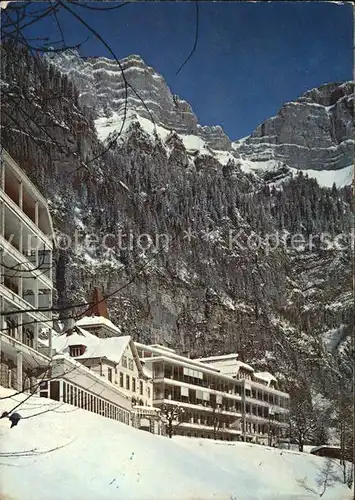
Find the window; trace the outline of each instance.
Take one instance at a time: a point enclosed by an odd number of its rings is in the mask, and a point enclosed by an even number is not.
[[[143,395],[143,381],[140,381],[140,395]]]
[[[129,359],[129,369],[133,371],[133,360],[131,359]]]
[[[128,389],[129,391],[130,387],[130,376],[128,375],[126,375],[126,389]]]
[[[127,368],[127,358],[128,357],[124,356],[122,358],[122,366],[126,368]]]
[[[34,336],[33,332],[30,329],[26,329],[23,336],[23,343],[31,347],[33,347],[33,342]]]
[[[189,395],[189,389],[186,387],[181,387],[181,396],[188,397]]]
[[[112,381],[112,369],[110,368],[108,368],[108,379],[111,383]]]
[[[205,401],[209,401],[210,399],[210,394],[207,392],[203,392],[203,400]]]
[[[132,391],[135,392],[136,390],[136,379],[132,377]]]
[[[8,335],[14,338],[16,338],[17,331],[17,327],[16,322],[12,319],[6,319],[7,328],[8,332]]]
[[[122,387],[123,389],[124,385],[124,377],[122,372],[120,372],[120,387]]]
[[[81,355],[81,347],[79,346],[71,346],[70,349],[70,356],[73,357],[77,357]]]
[[[150,387],[147,387],[147,391],[148,397],[149,399],[151,395],[151,392]]]

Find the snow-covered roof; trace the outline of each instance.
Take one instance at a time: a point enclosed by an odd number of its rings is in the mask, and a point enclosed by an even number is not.
[[[254,371],[254,369],[249,365],[241,361],[237,361],[236,363],[239,368],[243,368],[249,371],[255,372]]]
[[[201,362],[205,362],[222,361],[232,359],[236,359],[238,358],[238,354],[236,353],[231,353],[233,354],[228,354],[212,356],[208,357],[201,358],[197,358],[197,360]]]
[[[160,344],[151,344],[149,347],[155,348],[166,351],[173,353],[177,352],[176,351],[176,350],[162,345]]]
[[[277,380],[273,375],[268,372],[256,372],[258,373],[254,373],[255,378],[257,378],[261,380],[263,380],[269,383],[272,381],[278,382],[277,381]]]
[[[148,364],[154,363],[157,358],[161,358],[171,360],[177,364],[181,366],[198,368],[207,372],[212,372],[219,373],[220,369],[212,365],[206,363],[202,363],[197,360],[189,358],[161,349],[155,347],[147,346],[142,345],[144,344],[135,343],[138,348],[143,348],[149,352],[153,353],[157,356],[143,358],[144,362]]]
[[[86,346],[85,353],[74,358],[78,360],[92,358],[97,358],[104,357],[116,363],[119,363],[126,348],[131,340],[131,336],[125,336],[104,338],[100,338],[77,326],[75,330],[72,334],[64,334],[53,337],[52,342],[53,347],[58,353],[69,354],[69,346],[82,345]]]
[[[102,316],[96,316],[92,315],[94,316],[84,316],[80,319],[76,321],[76,325],[79,327],[92,327],[96,326],[99,327],[106,327],[119,334],[121,333],[120,329],[115,325],[108,319]]]

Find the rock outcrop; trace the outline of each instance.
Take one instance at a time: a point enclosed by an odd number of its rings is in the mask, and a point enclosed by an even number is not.
[[[351,81],[343,84],[331,83],[309,91],[294,101],[286,103],[275,117],[270,118],[263,123],[243,142],[236,141],[233,146],[238,156],[248,159],[253,162],[262,162],[270,160],[275,160],[283,162],[289,166],[297,169],[330,170],[337,170],[352,165],[354,153],[354,126],[353,122],[354,102],[354,87]]]

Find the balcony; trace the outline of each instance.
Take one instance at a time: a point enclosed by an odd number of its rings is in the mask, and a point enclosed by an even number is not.
[[[197,387],[234,396],[241,396],[242,392],[242,382],[234,380],[228,380],[224,379],[220,376],[209,373],[202,372],[197,366],[192,369],[177,365],[171,366],[166,362],[158,361],[153,366],[153,375],[154,381],[170,381],[190,387]],[[196,373],[195,377],[183,371]]]
[[[179,428],[187,428],[199,430],[205,430],[211,432],[213,435],[214,429],[213,425],[207,425],[195,423],[187,422],[183,422],[179,424]],[[231,433],[232,434],[239,435],[241,434],[241,430],[234,429],[226,427],[222,427],[218,429],[217,433],[219,434],[223,432]]]
[[[24,172],[6,150],[2,149],[1,154],[1,168],[2,172],[0,190],[0,197],[4,199],[9,206],[16,210],[20,210],[28,222],[36,228],[36,232],[40,231],[44,235],[53,235],[53,229],[51,220],[48,209],[46,200]]]
[[[152,404],[157,405],[167,404],[178,405],[188,409],[192,409],[200,411],[204,411],[209,413],[213,413],[214,409],[208,405],[204,405],[201,403],[194,403],[183,400],[171,399],[164,397],[165,398],[159,397],[155,397]],[[217,410],[220,414],[224,415],[228,415],[239,419],[242,415],[241,411],[235,410],[236,411],[228,410],[222,408],[221,410]]]
[[[28,302],[22,298],[13,290],[9,289],[4,285],[0,283],[0,294],[9,302],[14,305],[14,314],[16,314],[15,310],[26,310],[26,314],[30,315],[39,321],[43,321],[45,323],[50,327],[50,321],[47,320],[51,318],[51,311],[39,311],[36,309]]]
[[[16,246],[10,243],[7,239],[0,235],[0,248],[3,252],[3,255],[10,255],[18,264],[21,263],[22,271],[32,272],[34,278],[38,279],[43,282],[43,284],[49,287],[52,287],[52,282],[50,278],[40,267],[37,269],[36,263],[31,261],[34,261],[33,256],[29,256],[22,253],[19,250]]]
[[[43,242],[43,243],[49,247],[52,247],[52,242],[48,235],[45,234],[35,223],[19,206],[6,192],[0,189],[0,198],[4,203],[7,208],[14,214],[16,218],[20,220],[24,224],[28,231],[32,232],[40,238]]]
[[[281,391],[277,389],[270,387],[268,387],[264,385],[253,380],[248,380],[250,381],[247,381],[253,389],[258,389],[266,393],[280,396],[284,398],[288,399],[288,394]]]
[[[27,364],[35,368],[41,366],[48,366],[50,362],[50,358],[41,353],[30,346],[2,332],[0,333],[1,345],[1,352],[4,352],[6,356],[12,358],[16,358],[17,353],[20,352],[25,356]]]
[[[273,419],[269,419],[269,417],[264,417],[250,413],[246,413],[246,420],[249,421],[253,421],[265,424],[272,426],[288,426],[289,424],[288,422],[284,422],[277,420]]]
[[[220,395],[228,399],[237,401],[241,401],[242,397],[238,394],[233,394],[227,393],[207,387],[198,385],[198,386],[188,383],[169,378],[162,377],[160,378],[155,378],[154,381],[156,384],[160,382],[166,384],[170,386],[180,387],[184,387],[193,390],[202,390],[207,393],[212,394]]]

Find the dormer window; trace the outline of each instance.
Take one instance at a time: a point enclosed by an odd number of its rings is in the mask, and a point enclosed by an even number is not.
[[[84,354],[86,349],[86,346],[82,345],[76,345],[74,346],[70,346],[70,356],[73,357],[78,357]]]

